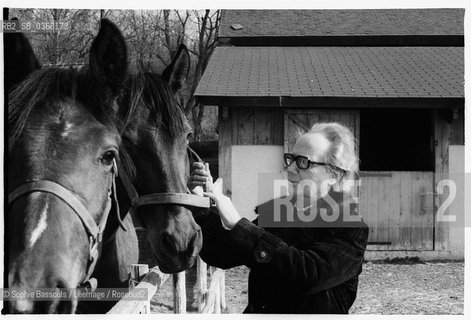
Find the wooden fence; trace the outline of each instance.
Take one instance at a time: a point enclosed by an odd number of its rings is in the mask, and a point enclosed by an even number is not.
[[[140,314],[151,313],[150,302],[154,295],[171,276],[173,280],[174,312],[179,314],[186,313],[186,306],[187,302],[186,291],[186,272],[171,275],[162,273],[157,266],[150,269],[147,264],[135,264],[130,266],[130,297],[138,296],[138,291],[143,290],[147,290],[147,300],[129,299],[122,299],[107,313],[112,314]],[[209,289],[207,276],[208,272],[208,265],[198,257],[197,262],[197,274],[194,292],[198,313],[219,313],[226,308],[225,293],[225,274],[224,270],[213,267],[209,267],[210,275]]]

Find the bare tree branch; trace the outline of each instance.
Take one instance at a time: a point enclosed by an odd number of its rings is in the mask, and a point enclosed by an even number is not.
[[[42,64],[65,63],[86,63],[91,42],[98,30],[98,26],[101,18],[108,18],[118,25],[124,36],[128,45],[129,59],[132,67],[141,70],[152,70],[159,71],[169,64],[172,56],[174,56],[180,44],[185,43],[191,55],[191,66],[190,73],[182,93],[183,108],[186,114],[191,117],[195,131],[195,137],[197,141],[205,108],[197,104],[194,95],[197,86],[213,52],[217,44],[217,36],[220,18],[220,12],[216,10],[89,10],[64,9],[11,9],[11,15],[23,20],[44,21],[69,21],[71,30],[66,30],[54,32],[39,32],[30,34],[31,43]]]

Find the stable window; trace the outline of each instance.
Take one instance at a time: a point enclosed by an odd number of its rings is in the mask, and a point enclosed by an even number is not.
[[[360,114],[360,171],[434,171],[434,166],[433,155],[434,149],[432,109],[406,109],[387,108],[383,109],[361,109]]]

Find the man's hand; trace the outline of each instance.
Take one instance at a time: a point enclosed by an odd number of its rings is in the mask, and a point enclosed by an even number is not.
[[[188,182],[188,187],[192,193],[202,196],[202,191],[211,191],[213,187],[213,179],[210,173],[209,167],[209,163],[193,162],[191,169],[191,175]]]
[[[203,195],[210,197],[214,201],[223,226],[227,230],[232,230],[241,218],[241,217],[234,206],[230,198],[224,195],[222,191],[222,179],[218,178],[215,182],[211,192],[204,192]]]

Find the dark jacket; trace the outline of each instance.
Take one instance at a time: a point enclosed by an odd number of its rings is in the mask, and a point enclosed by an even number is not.
[[[332,227],[280,228],[262,228],[257,226],[258,218],[252,223],[243,217],[231,231],[223,229],[219,218],[216,213],[210,212],[196,219],[203,231],[203,247],[200,253],[201,258],[210,265],[226,269],[241,265],[245,265],[250,268],[248,291],[249,304],[243,313],[347,313],[356,298],[358,282],[358,276],[361,272],[368,235],[368,228],[364,221],[346,224],[336,224]],[[273,206],[273,200],[261,206]],[[337,193],[337,197],[343,194]]]

